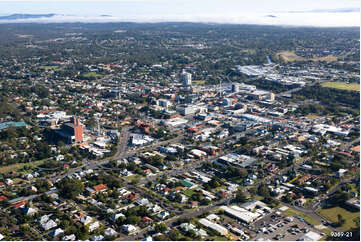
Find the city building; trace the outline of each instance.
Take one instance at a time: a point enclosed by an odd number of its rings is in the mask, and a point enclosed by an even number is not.
[[[66,143],[70,144],[79,143],[83,142],[83,126],[80,122],[78,118],[74,117],[72,123],[66,123],[62,124],[60,129],[56,129],[55,132],[60,138],[64,139]]]

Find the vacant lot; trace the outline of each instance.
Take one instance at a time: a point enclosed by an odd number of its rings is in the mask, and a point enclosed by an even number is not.
[[[28,166],[35,167],[39,166],[44,163],[45,160],[40,160],[38,161],[31,162],[25,163],[19,163],[6,166],[4,166],[0,167],[0,173],[4,174],[9,172],[12,171],[17,171],[22,168],[26,165]]]
[[[337,222],[338,220],[337,216],[339,215],[337,214],[341,214],[342,216],[346,221],[344,225],[339,228],[340,230],[344,231],[348,231],[352,228],[357,226],[353,220],[357,219],[358,221],[360,217],[360,213],[358,212],[351,212],[343,208],[339,207],[332,207],[334,208],[321,209],[319,212],[320,214],[329,220],[333,222]]]
[[[322,83],[322,87],[324,87],[338,89],[345,90],[356,91],[360,91],[360,84],[354,83],[350,83],[350,84],[342,82],[324,82]]]

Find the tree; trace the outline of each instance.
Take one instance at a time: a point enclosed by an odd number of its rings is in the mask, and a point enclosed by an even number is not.
[[[208,182],[209,186],[211,186],[211,188],[216,188],[220,186],[221,184],[221,182],[219,178],[217,177],[212,177],[211,181]]]
[[[180,240],[181,234],[176,230],[172,229],[169,233],[169,237],[172,241],[176,241]]]
[[[129,216],[126,220],[127,220],[127,223],[132,224],[139,224],[141,220],[140,217],[132,215],[133,216]]]
[[[338,219],[337,226],[340,227],[344,225],[346,221],[341,214],[338,214],[337,217]]]
[[[162,235],[155,236],[154,239],[157,241],[169,241],[169,238],[167,236],[162,234]]]
[[[237,192],[235,199],[235,201],[239,203],[243,203],[247,201],[247,197],[245,193],[244,193],[240,188]]]
[[[291,203],[292,201],[292,199],[290,195],[288,194],[284,196],[283,195],[282,200],[287,203]]]
[[[343,191],[339,190],[333,195],[334,196],[330,198],[329,201],[332,205],[338,206],[339,204],[343,204],[350,198],[350,194],[349,194],[345,192],[341,192]]]
[[[196,232],[193,230],[191,229],[187,231],[186,234],[188,236],[192,238],[192,239],[196,239],[198,237]]]
[[[163,232],[167,231],[168,227],[163,223],[159,223],[155,225],[155,231],[158,233],[165,233]]]
[[[258,194],[261,196],[266,197],[270,197],[270,191],[268,187],[264,184],[261,184],[258,188]]]
[[[84,192],[84,187],[83,183],[79,180],[75,179],[64,179],[58,184],[59,192],[59,193],[62,197],[70,199],[73,199],[81,193]]]

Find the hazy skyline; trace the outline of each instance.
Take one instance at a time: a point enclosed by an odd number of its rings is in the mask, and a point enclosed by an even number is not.
[[[42,14],[49,13],[53,13],[61,15],[46,19],[28,20],[26,21],[59,22],[70,22],[74,21],[87,22],[109,22],[124,21],[147,22],[176,21],[210,22],[221,23],[257,24],[278,25],[313,26],[360,26],[360,2],[356,0],[336,1],[338,0],[305,0],[301,1],[275,0],[268,1],[264,0],[243,1],[241,0],[130,0],[84,1],[74,1],[64,0],[60,1],[52,0],[24,0],[0,1],[0,14],[4,15],[16,13]],[[112,17],[100,17],[100,15],[109,15]],[[19,19],[12,22],[21,22]]]

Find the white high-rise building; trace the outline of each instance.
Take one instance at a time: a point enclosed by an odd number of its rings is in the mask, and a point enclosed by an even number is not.
[[[192,75],[190,73],[184,72],[182,73],[183,85],[186,86],[191,86],[192,84]]]

